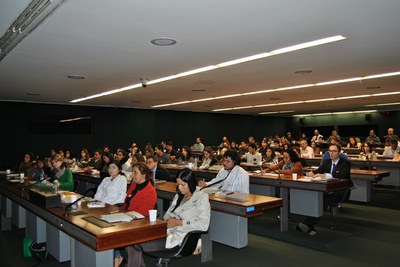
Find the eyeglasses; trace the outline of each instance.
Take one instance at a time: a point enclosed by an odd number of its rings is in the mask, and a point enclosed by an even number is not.
[[[340,151],[337,150],[329,150],[329,153],[336,153]]]

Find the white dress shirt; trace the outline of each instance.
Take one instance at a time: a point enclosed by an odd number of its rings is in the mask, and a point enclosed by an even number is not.
[[[300,148],[301,157],[304,158],[313,158],[314,156],[314,150],[309,146],[307,146],[306,149]]]
[[[94,197],[94,199],[104,202],[111,205],[119,203],[123,203],[125,199],[127,188],[127,182],[126,177],[122,175],[118,175],[114,180],[111,180],[111,177],[107,177],[103,179],[103,180],[99,186],[96,193]]]
[[[223,168],[220,170],[215,178],[208,182],[206,182],[206,185],[209,185],[221,180],[225,179],[223,182],[216,184],[212,187],[232,192],[249,193],[249,176],[247,172],[242,168],[237,165],[231,170],[227,170]]]

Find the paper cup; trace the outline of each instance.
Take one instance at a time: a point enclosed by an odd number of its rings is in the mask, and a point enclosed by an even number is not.
[[[9,170],[8,168],[6,171],[6,174],[10,174],[11,172],[10,168]]]
[[[25,175],[24,177],[24,173],[20,173],[20,178],[23,179],[24,179]]]
[[[155,222],[157,218],[157,210],[153,209],[154,210],[149,210],[149,218],[150,222]]]
[[[292,178],[293,180],[297,180],[297,173],[292,173]]]

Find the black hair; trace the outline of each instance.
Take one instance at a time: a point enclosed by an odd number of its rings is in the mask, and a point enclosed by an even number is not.
[[[247,146],[252,148],[255,149],[257,148],[256,144],[252,143],[251,143]]]
[[[184,182],[188,184],[190,192],[193,194],[196,190],[197,181],[194,173],[191,169],[187,168],[184,168],[177,174],[176,179],[180,179]],[[173,213],[178,206],[179,208],[179,206],[182,201],[184,197],[184,194],[181,193],[179,189],[179,186],[177,186],[177,191],[178,197],[177,202],[175,206],[172,210]]]
[[[234,150],[228,149],[230,150],[228,150],[224,153],[223,158],[227,158],[228,157],[232,159],[234,161],[235,165],[239,165],[240,163],[240,157],[238,153]]]
[[[294,150],[290,149],[289,150],[285,150],[281,153],[285,153],[285,152],[289,154],[291,161],[291,162],[296,163],[294,162],[298,162],[300,161],[300,157],[298,155]]]

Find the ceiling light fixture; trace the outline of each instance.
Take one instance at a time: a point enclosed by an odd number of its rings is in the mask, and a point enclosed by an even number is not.
[[[319,113],[307,114],[303,114],[293,115],[293,117],[298,117],[315,116],[332,115],[337,115],[350,114],[367,113],[377,112],[377,110],[362,110],[358,111],[353,111],[337,112]]]
[[[268,93],[282,91],[298,89],[311,87],[328,85],[340,83],[344,83],[356,81],[361,81],[365,79],[373,79],[370,77],[380,78],[392,76],[396,76],[400,75],[400,72],[393,72],[391,73],[387,73],[368,76],[356,78],[351,78],[331,81],[312,84],[308,84],[292,86],[272,89],[251,92],[231,95],[214,97],[210,98],[207,98],[207,101],[212,100],[235,97],[238,96],[246,96],[250,95]],[[168,103],[164,104],[152,106],[152,108],[156,108],[169,106],[178,105],[178,103]],[[396,94],[397,94],[397,91],[392,93],[384,93],[378,95]],[[188,100],[191,102],[195,102],[198,100]],[[374,95],[379,96],[375,94],[374,94]]]
[[[312,70],[305,69],[303,70],[298,70],[293,73],[297,74],[307,74],[312,73]]]
[[[11,25],[5,33],[0,40],[0,61],[20,42],[42,22],[57,8],[59,7],[64,0],[32,0],[29,4],[25,9]]]
[[[153,44],[159,46],[169,46],[174,45],[178,42],[176,40],[171,38],[165,37],[159,37],[161,38],[157,38],[150,41]]]
[[[85,76],[79,75],[68,75],[67,78],[75,80],[82,80],[86,78]]]
[[[160,78],[153,80],[149,80],[147,84],[149,85],[164,82],[171,80],[212,70],[230,66],[264,58],[271,56],[282,54],[316,46],[344,40],[347,38],[338,34],[337,36],[334,36],[300,44],[268,52],[258,54],[233,60],[199,68],[168,76]],[[82,98],[76,99],[69,102],[75,103],[95,98],[120,92],[121,89],[113,89],[113,90],[105,92]],[[152,106],[153,108],[167,106],[171,104],[164,104],[162,105]],[[136,84],[128,86],[132,88],[126,90],[138,88]]]
[[[359,95],[343,97],[328,98],[318,99],[307,100],[297,101],[287,102],[268,104],[264,104],[251,106],[241,107],[234,107],[224,108],[212,110],[214,112],[218,112],[231,110],[242,109],[256,108],[265,107],[278,106],[287,105],[300,104],[304,104],[316,102],[321,102],[332,101],[350,99],[360,98],[371,97],[376,97],[380,96],[389,95],[400,94],[400,92],[392,92],[388,93],[373,94],[367,95]]]
[[[392,103],[386,103],[376,104],[364,105],[367,107],[384,106],[389,106],[396,105],[400,105],[400,102],[396,102]]]

